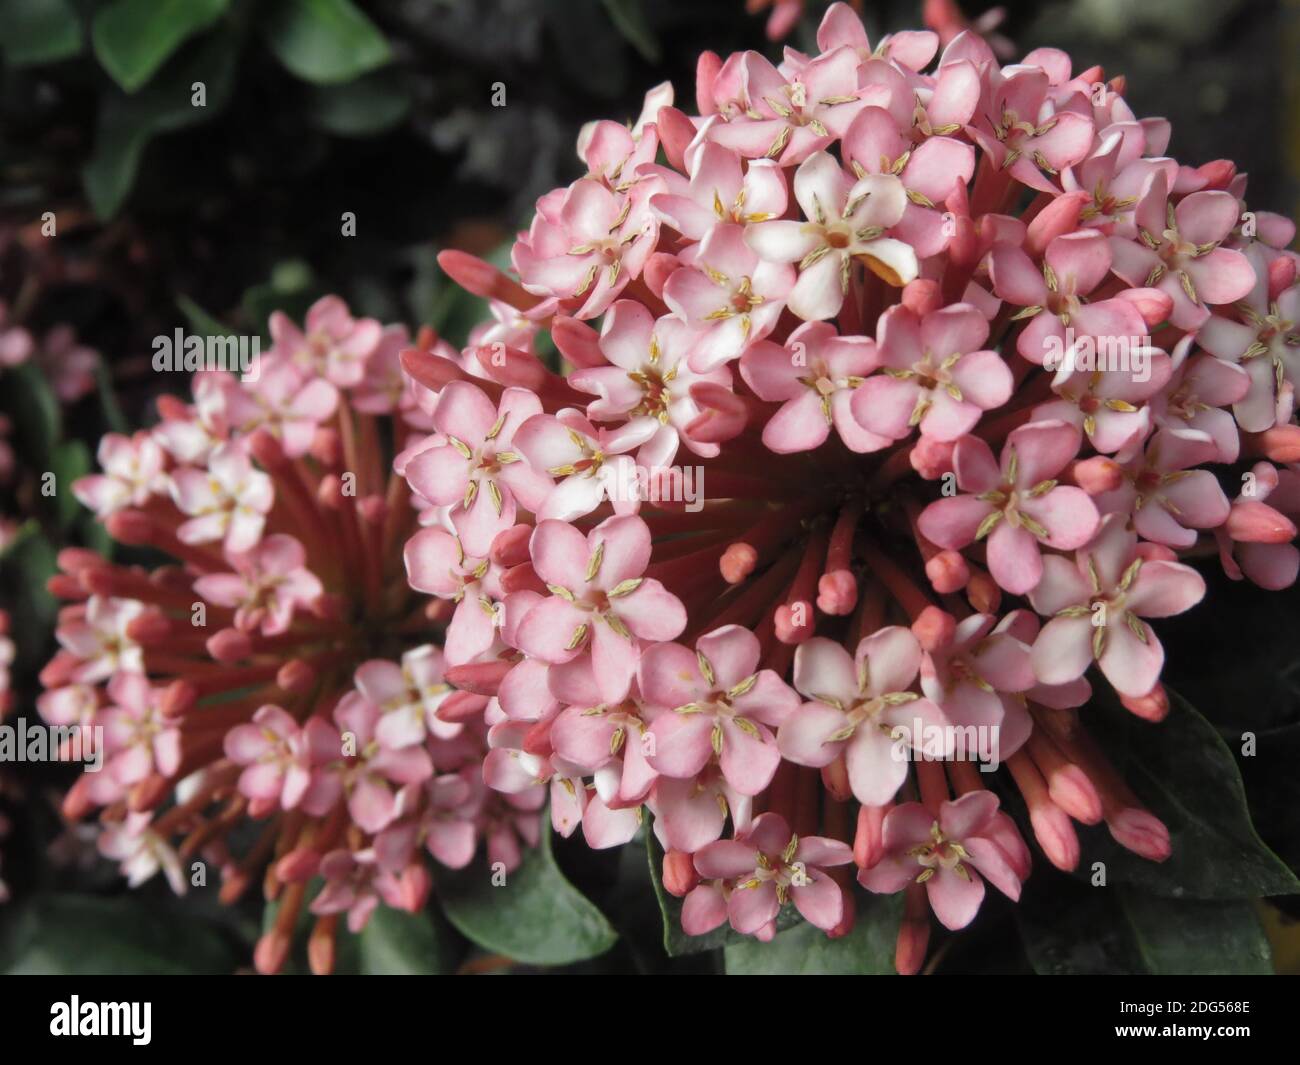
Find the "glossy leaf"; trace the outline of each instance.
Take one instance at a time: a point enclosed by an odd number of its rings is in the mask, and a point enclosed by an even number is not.
[[[392,57],[386,39],[361,10],[348,0],[273,0],[261,25],[268,45],[285,67],[296,76],[314,83],[326,85],[348,81],[383,65]]]
[[[1173,854],[1165,863],[1151,863],[1118,846],[1103,827],[1079,833],[1086,849],[1079,870],[1089,876],[1094,862],[1104,861],[1108,882],[1132,884],[1159,895],[1188,899],[1244,899],[1300,892],[1300,881],[1262,841],[1252,826],[1240,775],[1232,755],[1216,730],[1181,696],[1170,690],[1171,711],[1165,720],[1153,725],[1098,697],[1085,716],[1096,715],[1094,731],[1134,790],[1169,827]]]
[[[902,910],[902,896],[859,896],[857,917],[853,930],[847,935],[832,940],[813,925],[803,922],[778,933],[768,944],[750,939],[724,948],[727,975],[880,975],[893,973],[896,941]]]
[[[492,870],[481,859],[460,872],[438,869],[436,894],[448,919],[461,933],[485,950],[505,955],[519,962],[540,965],[564,965],[598,956],[612,947],[618,936],[603,914],[566,879],[554,861],[548,827],[538,848],[527,852],[520,868],[506,875],[504,884],[494,887]]]
[[[92,40],[96,56],[113,79],[128,93],[135,92],[149,80],[184,41],[210,26],[225,13],[229,0],[114,0],[97,10],[92,26]]]
[[[9,65],[19,67],[51,62],[67,58],[81,52],[82,34],[80,21],[69,0],[0,0],[0,26],[4,27],[0,37],[0,51]]]

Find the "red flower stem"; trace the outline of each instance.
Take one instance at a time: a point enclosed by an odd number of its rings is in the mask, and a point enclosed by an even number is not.
[[[922,758],[915,762],[916,776],[922,802],[932,815],[937,819],[942,803],[949,800],[949,791],[943,763]]]
[[[867,541],[860,548],[871,570],[903,609],[911,621],[915,621],[922,611],[933,604],[929,596],[887,556],[877,549],[874,543]]]

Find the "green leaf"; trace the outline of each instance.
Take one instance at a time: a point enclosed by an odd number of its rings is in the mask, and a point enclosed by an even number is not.
[[[307,113],[313,124],[331,133],[348,137],[363,137],[381,134],[400,123],[409,112],[411,100],[404,83],[394,70],[383,70],[341,85],[318,86],[312,90]]]
[[[133,93],[147,82],[185,40],[210,26],[224,14],[229,0],[113,0],[96,12],[92,26],[92,41],[96,56],[105,69],[126,92]]]
[[[724,949],[727,975],[880,975],[893,973],[897,934],[902,912],[902,898],[900,894],[889,896],[857,896],[858,910],[853,930],[845,936],[833,940],[813,925],[803,922],[780,932],[767,944],[750,938]]]
[[[2,557],[5,571],[5,591],[16,585],[16,593],[6,607],[11,615],[11,625],[23,664],[36,666],[45,649],[44,644],[54,623],[59,604],[46,588],[46,583],[57,571],[57,555],[36,521],[29,521],[20,530]]]
[[[1171,710],[1165,721],[1153,724],[1136,719],[1111,699],[1093,698],[1090,714],[1100,718],[1101,727],[1092,730],[1133,789],[1170,828],[1172,855],[1165,863],[1151,863],[1118,846],[1103,828],[1084,830],[1080,835],[1085,848],[1079,871],[1090,876],[1093,862],[1105,862],[1107,882],[1132,884],[1158,895],[1190,899],[1247,899],[1300,892],[1300,881],[1260,839],[1250,819],[1241,778],[1234,759],[1216,730],[1182,697],[1170,689]]]
[[[556,865],[551,846],[551,833],[547,824],[539,847],[526,853],[521,867],[507,875],[504,885],[494,886],[490,868],[480,860],[462,871],[436,870],[437,895],[447,918],[465,936],[484,949],[529,964],[559,966],[591,958],[610,950],[618,936],[602,913],[569,883]]]
[[[233,87],[236,66],[237,36],[233,31],[219,30],[176,57],[136,95],[108,95],[101,108],[93,154],[83,169],[83,180],[90,203],[100,218],[109,218],[116,212],[132,189],[145,147],[154,136],[206,121],[223,108]],[[205,86],[206,104],[198,107],[193,102],[196,82]]]
[[[221,322],[188,296],[181,294],[176,297],[176,305],[197,335],[204,337],[225,337],[234,335],[234,331]]]
[[[77,439],[63,441],[56,446],[51,455],[51,471],[54,475],[56,518],[60,529],[67,530],[82,511],[81,505],[72,492],[72,485],[77,479],[91,472],[91,458],[89,450],[85,443]]]
[[[1120,898],[1146,971],[1155,974],[1266,975],[1272,972],[1271,952],[1254,906],[1247,902],[1171,901],[1137,891],[1123,890]]]
[[[233,950],[215,929],[193,919],[185,924],[184,935],[177,935],[174,924],[160,919],[154,905],[135,896],[112,899],[68,894],[48,896],[7,917],[5,934],[0,947],[0,966],[8,975],[144,975],[231,974],[238,961]]]
[[[1252,903],[1236,901],[1171,900],[1128,887],[1093,887],[1056,876],[1045,888],[1023,898],[1015,912],[1022,940],[1035,972],[1041,975],[1116,975],[1155,974],[1161,975],[1266,974],[1272,971],[1270,949]]]
[[[273,0],[261,23],[268,46],[286,68],[299,78],[318,84],[335,84],[348,81],[387,63],[391,57],[389,45],[378,29],[350,0]]]
[[[612,21],[621,34],[640,54],[648,63],[659,63],[662,57],[659,43],[649,25],[644,0],[602,0]]]
[[[112,432],[129,433],[129,426],[115,392],[111,372],[103,359],[96,363],[95,371],[97,394],[105,423]]]
[[[43,471],[49,468],[49,459],[62,434],[61,408],[44,374],[37,364],[29,362],[6,372],[2,394],[15,424],[18,436],[29,465]]]
[[[381,905],[374,911],[359,938],[360,968],[361,975],[440,975],[454,971],[458,955],[450,933],[439,914],[428,912],[413,914]]]
[[[82,31],[80,22],[70,3],[65,0],[0,0],[0,23],[4,28],[0,44],[6,63],[18,67],[54,62],[78,54],[82,46]]]

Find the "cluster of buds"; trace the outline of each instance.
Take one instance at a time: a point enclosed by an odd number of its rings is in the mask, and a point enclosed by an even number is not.
[[[1106,824],[1118,843],[1155,862],[1170,854],[1169,831],[1128,789],[1080,720],[1098,684],[1149,722],[1168,713],[1163,650],[1152,623],[1198,604],[1206,583],[1188,559],[1219,554],[1229,574],[1279,589],[1295,581],[1300,431],[1291,421],[1300,355],[1300,298],[1290,220],[1246,207],[1246,178],[1227,160],[1192,168],[1167,155],[1169,122],[1134,117],[1122,82],[1047,48],[1005,67],[974,32],[903,32],[873,43],[849,6],[833,4],[817,33],[818,54],[700,56],[693,115],[657,86],[636,123],[592,122],[578,140],[584,176],[545,195],[512,249],[513,277],[461,252],[439,257],[453,279],[492,302],[497,321],[462,352],[406,350],[402,365],[433,396],[431,435],[401,458],[424,526],[405,545],[412,587],[454,605],[445,641],[446,677],[485,700],[487,785],[517,797],[549,784],[552,825],[601,849],[632,840],[648,809],[689,934],[720,925],[767,939],[785,901],[835,937],[854,922],[852,884],[907,895],[897,967],[916,972],[928,946],[927,906],[951,930],[973,920],[988,883],[1014,899],[1031,868],[1031,851],[998,797],[1017,790],[1042,856],[1064,870],[1081,859],[1074,823]],[[537,357],[531,341],[544,330],[565,360],[558,368]]]
[[[467,865],[484,839],[492,861],[515,868],[523,845],[536,842],[544,789],[505,798],[482,785],[486,697],[451,690],[441,649],[429,641],[444,627],[446,607],[414,592],[405,580],[401,548],[419,520],[404,478],[394,472],[395,456],[429,429],[434,399],[401,375],[398,353],[412,345],[406,328],[353,317],[341,300],[329,296],[312,306],[302,329],[279,313],[269,323],[273,345],[243,377],[212,368],[194,375],[192,404],[165,395],[156,425],[132,436],[108,434],[98,448],[101,472],[75,482],[75,496],[95,512],[130,564],[75,547],[63,551],[50,589],[65,601],[55,634],[61,648],[42,672],[38,709],[48,723],[101,739],[101,756],[64,797],[64,814],[75,821],[99,810],[99,848],[136,884],[162,870],[178,893],[219,869],[221,899],[233,902],[258,880],[279,909],[254,954],[261,972],[284,966],[295,924],[305,907],[316,917],[307,952],[313,971],[331,971],[340,919],[359,932],[377,902],[414,911],[424,907],[432,883],[424,853],[452,868]],[[441,343],[425,334],[415,346],[431,350]]]

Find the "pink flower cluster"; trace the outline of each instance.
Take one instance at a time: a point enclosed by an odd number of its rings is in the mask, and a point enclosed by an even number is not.
[[[47,377],[59,401],[66,404],[74,403],[96,388],[96,372],[100,363],[100,353],[78,341],[74,329],[66,323],[56,325],[38,339],[23,325],[12,320],[10,309],[0,300],[0,370],[34,362]]]
[[[401,548],[418,522],[405,480],[393,471],[394,455],[429,428],[434,398],[402,376],[398,354],[412,344],[405,328],[353,316],[338,297],[326,297],[312,306],[301,328],[279,313],[269,323],[273,344],[245,379],[215,369],[194,376],[192,404],[164,396],[157,425],[131,436],[108,434],[99,445],[100,472],[77,480],[72,490],[121,544],[152,549],[168,559],[153,569],[116,563],[84,548],[64,549],[51,589],[66,601],[55,633],[61,648],[41,674],[40,712],[50,724],[103,729],[103,769],[84,773],[63,801],[71,820],[100,809],[99,847],[135,885],[162,870],[177,892],[186,890],[196,859],[221,871],[221,899],[232,902],[260,880],[266,899],[279,901],[276,919],[258,943],[254,961],[266,973],[284,966],[297,919],[305,908],[317,917],[307,950],[313,971],[331,971],[338,923],[358,932],[378,901],[414,911],[424,906],[432,883],[424,854],[453,869],[468,864],[484,840],[491,860],[513,870],[537,836],[544,788],[503,797],[483,785],[487,697],[452,690],[444,679],[445,655],[431,642],[445,611],[407,586]],[[441,345],[426,333],[418,348]]]
[[[1300,430],[1292,422],[1300,354],[1300,297],[1290,220],[1248,206],[1245,177],[1224,159],[1193,168],[1169,156],[1170,124],[1133,115],[1122,82],[1047,48],[1005,66],[975,32],[911,32],[871,42],[853,10],[838,2],[825,14],[813,56],[788,47],[779,66],[757,53],[699,57],[693,115],[660,85],[635,123],[592,122],[578,140],[583,176],[545,195],[512,249],[513,278],[464,253],[444,252],[440,263],[464,287],[491,300],[498,321],[461,352],[408,350],[402,365],[434,397],[429,434],[398,458],[423,513],[405,554],[411,586],[453,605],[445,641],[448,680],[485,698],[487,785],[515,797],[548,783],[553,827],[602,848],[630,841],[649,810],[688,933],[718,926],[767,937],[785,901],[835,936],[852,926],[851,866],[868,891],[907,893],[898,968],[915,972],[926,951],[925,899],[949,929],[973,920],[987,883],[1015,899],[1032,855],[977,763],[1006,763],[1044,857],[1067,870],[1080,860],[1073,822],[1106,824],[1119,843],[1154,861],[1169,855],[1169,832],[1134,796],[1082,728],[1078,712],[1101,682],[1149,721],[1168,712],[1155,621],[1197,605],[1206,585],[1189,560],[1219,554],[1229,574],[1280,589],[1296,580]],[[534,354],[532,335],[546,330],[564,360],[560,370]]]

